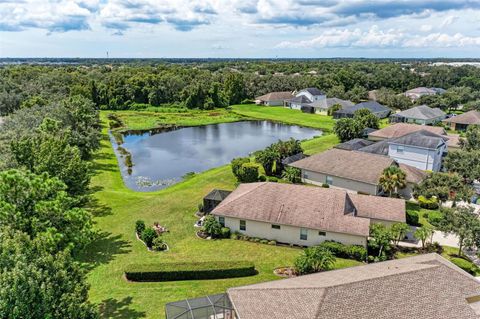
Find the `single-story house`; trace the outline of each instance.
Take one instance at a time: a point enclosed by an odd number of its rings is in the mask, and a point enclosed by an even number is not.
[[[339,149],[347,150],[351,151],[352,150],[358,150],[371,145],[376,143],[375,142],[360,138],[357,138],[338,144],[333,147]]]
[[[405,92],[404,95],[414,101],[418,99],[423,96],[432,95],[442,94],[446,91],[442,88],[428,87],[419,87],[412,89]]]
[[[222,225],[229,228],[233,232],[239,232],[252,237],[257,237],[284,243],[306,246],[318,245],[327,239],[347,244],[366,246],[369,233],[369,228],[372,223],[382,223],[388,225],[397,222],[405,222],[405,200],[399,199],[352,194],[343,190],[278,183],[260,182],[256,183],[242,184],[215,208],[211,213]]]
[[[431,108],[426,105],[420,105],[392,115],[390,117],[390,122],[396,123],[400,123],[402,122],[419,124],[424,125],[432,125],[442,121],[442,120],[446,118],[446,113],[438,108]]]
[[[426,254],[411,257],[301,276],[239,287],[229,288],[226,294],[231,302],[233,311],[230,318],[245,319],[298,318],[307,319],[343,319],[347,318],[368,319],[480,319],[480,282],[475,278],[438,254]],[[218,306],[219,311],[224,310]]]
[[[353,106],[343,108],[333,113],[333,119],[349,118],[353,118],[355,111],[362,109],[367,109],[371,111],[376,116],[381,119],[388,117],[391,111],[391,109],[375,101],[368,101],[357,104]]]
[[[297,92],[294,97],[290,99],[285,101],[286,106],[292,109],[299,110],[309,113],[319,113],[326,109],[326,96],[323,92],[316,88],[307,88]]]
[[[424,130],[412,132],[396,138],[387,139],[358,149],[360,151],[380,155],[388,156],[393,159],[398,163],[409,165],[421,170],[439,171],[441,169],[442,159],[447,150],[447,144],[448,140],[447,136],[440,135]]]
[[[475,110],[473,110],[462,114],[443,120],[444,123],[448,125],[450,129],[458,131],[463,131],[467,130],[468,126],[471,125],[480,125],[480,112]]]
[[[327,109],[328,109],[335,105],[339,105],[343,108],[351,107],[355,105],[354,103],[348,100],[345,100],[337,98],[327,98]]]
[[[203,198],[203,212],[207,214],[209,213],[228,196],[231,192],[226,190],[213,189],[212,191]]]
[[[293,96],[292,92],[288,92],[284,91],[285,92],[271,92],[269,93],[255,98],[255,103],[259,105],[272,106],[282,106],[284,105],[284,101],[292,98]]]
[[[447,142],[448,150],[458,150],[462,144],[460,142],[461,138],[459,135],[449,134],[441,127],[433,126],[429,126],[406,123],[397,123],[386,127],[369,133],[367,138],[372,141],[382,141],[387,139],[396,138],[415,132],[424,130],[432,133],[446,137],[448,140]]]
[[[316,185],[321,185],[328,184],[330,187],[339,188],[362,194],[379,195],[383,195],[383,190],[379,184],[379,180],[385,168],[396,165],[406,172],[407,188],[398,191],[401,195],[408,199],[412,197],[413,186],[425,179],[426,173],[414,167],[407,165],[398,163],[393,159],[386,156],[357,151],[351,151],[334,148],[314,155],[293,163],[289,165],[301,169],[301,177],[303,182]]]

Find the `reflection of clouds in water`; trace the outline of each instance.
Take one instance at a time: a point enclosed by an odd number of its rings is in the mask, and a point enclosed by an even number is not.
[[[177,179],[189,172],[199,172],[229,163],[234,157],[246,156],[250,153],[264,148],[274,142],[281,140],[286,140],[292,137],[296,139],[307,139],[322,133],[312,129],[261,121],[253,121],[249,122],[241,122],[185,128],[153,135],[145,134],[141,136],[126,136],[124,147],[128,149],[132,154],[134,162],[133,177],[143,176],[152,181]]]

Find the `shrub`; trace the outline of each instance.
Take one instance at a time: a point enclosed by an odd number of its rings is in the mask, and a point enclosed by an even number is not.
[[[267,244],[271,245],[275,245],[278,243],[274,240],[272,240],[267,242],[269,243]]]
[[[265,239],[263,239],[259,241],[261,242],[259,243],[264,244],[268,244],[269,241]]]
[[[156,251],[162,251],[166,250],[168,246],[167,245],[165,241],[160,237],[155,237],[152,244],[152,249]]]
[[[154,239],[158,237],[158,235],[156,231],[152,228],[145,228],[141,234],[141,238],[149,248],[152,248],[153,243]]]
[[[458,267],[471,274],[475,276],[476,272],[477,267],[471,262],[459,257],[453,257],[449,260],[453,263]]]
[[[433,212],[429,212],[427,216],[427,219],[429,223],[435,226],[439,226],[442,221],[444,218],[444,216],[442,212],[438,211],[431,211]]]
[[[317,246],[325,248],[329,250],[337,257],[349,259],[354,259],[358,261],[365,261],[367,257],[367,251],[364,247],[356,245],[345,245],[341,243],[332,241],[326,241]]]
[[[219,237],[220,236],[222,238],[230,238],[230,228],[226,227],[222,227],[220,231]]]
[[[198,211],[200,212],[204,212],[204,207],[203,203],[199,203],[197,207],[198,207]]]
[[[432,197],[428,199],[425,197],[421,195],[418,198],[418,202],[420,206],[421,207],[427,209],[437,209],[439,206],[437,198],[433,197]]]
[[[419,222],[419,217],[417,212],[415,211],[413,211],[407,210],[406,220],[407,224],[411,225],[412,226],[421,226]]]
[[[335,256],[331,251],[323,247],[319,246],[313,246],[315,247],[310,247],[303,250],[303,254],[296,258],[294,265],[296,272],[301,275],[304,274],[312,273],[324,270],[328,270],[332,268],[336,260]]]
[[[323,183],[322,186],[324,188],[330,188],[330,185],[325,183]]]
[[[231,239],[237,240],[242,239],[240,238],[241,234],[237,232],[235,232],[231,234]]]
[[[135,226],[136,233],[140,236],[142,234],[146,227],[145,224],[146,223],[142,220],[137,220]]]
[[[301,170],[297,168],[288,166],[283,170],[282,177],[292,183],[296,183],[300,182],[301,178]]]
[[[248,163],[250,163],[250,159],[245,157],[241,158],[234,158],[231,162],[231,166],[232,172],[237,179],[239,179],[240,170],[243,164]]]
[[[253,263],[245,261],[220,261],[216,262],[177,263],[138,264],[132,264],[127,266],[125,270],[126,279],[134,281],[167,281],[190,280],[216,279],[242,277],[247,276],[251,276],[256,274],[255,268]]]
[[[210,215],[207,215],[204,221],[203,230],[205,232],[213,238],[218,237],[220,236],[222,229],[222,227],[220,223],[216,220],[214,216]]]
[[[258,179],[259,182],[263,182],[267,181],[267,177],[264,175],[260,175]]]
[[[272,182],[278,182],[278,178],[274,176],[268,176],[267,179],[267,181]]]
[[[259,177],[259,165],[254,163],[246,163],[241,166],[238,177],[238,181],[244,183],[248,183],[257,182]]]

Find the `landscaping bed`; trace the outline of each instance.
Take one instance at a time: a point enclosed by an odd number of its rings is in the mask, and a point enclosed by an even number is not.
[[[217,262],[176,263],[139,264],[132,264],[126,267],[125,272],[125,276],[128,280],[135,281],[169,281],[192,280],[219,279],[251,276],[257,273],[253,263],[245,261],[234,261],[224,262],[221,261]]]

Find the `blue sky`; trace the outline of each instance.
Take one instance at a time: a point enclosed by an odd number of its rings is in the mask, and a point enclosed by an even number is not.
[[[0,0],[0,57],[105,57],[108,50],[110,57],[242,57],[246,58],[263,57],[480,57],[480,0],[473,1],[381,0],[373,1],[355,0],[125,0]]]

